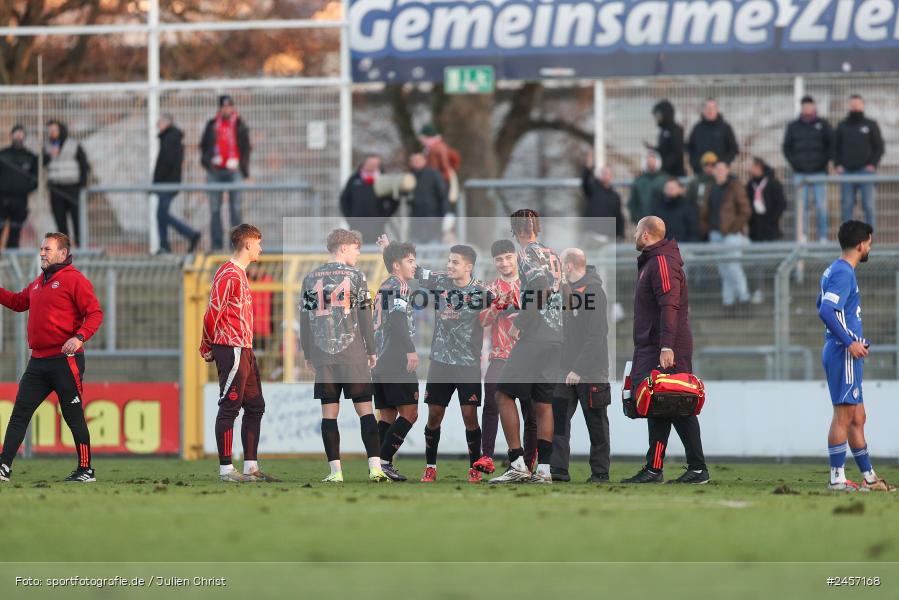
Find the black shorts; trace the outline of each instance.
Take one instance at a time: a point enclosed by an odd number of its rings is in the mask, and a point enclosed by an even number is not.
[[[426,386],[425,403],[439,405],[444,407],[448,406],[454,393],[458,394],[460,405],[467,405],[480,406],[482,395],[481,375],[479,366],[464,367],[431,361],[428,372],[428,378]]]
[[[523,401],[530,400],[540,403],[551,404],[555,385],[560,379],[559,359],[561,351],[561,344],[549,343],[542,344],[526,341],[522,341],[514,346],[500,376],[496,389],[510,397]]]
[[[373,375],[374,401],[374,407],[379,410],[387,408],[393,408],[405,405],[417,405],[419,400],[419,386],[418,381],[402,381],[401,378],[395,378]]]
[[[315,368],[314,398],[319,399],[322,404],[335,403],[339,402],[341,395],[346,399],[350,399],[354,402],[362,402],[371,401],[373,394],[370,369],[367,364],[344,364],[324,365]]]

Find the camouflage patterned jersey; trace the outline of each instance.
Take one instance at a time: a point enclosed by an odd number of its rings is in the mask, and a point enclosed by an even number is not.
[[[396,376],[406,374],[407,354],[415,351],[413,339],[415,333],[414,310],[411,300],[411,291],[407,283],[395,275],[391,275],[381,285],[374,301],[374,336],[378,360],[373,372],[380,375]]]
[[[367,362],[367,355],[375,353],[372,324],[372,300],[364,274],[355,267],[336,262],[329,262],[309,273],[303,280],[300,304],[301,343],[306,358],[316,366],[338,364],[358,364]]]
[[[480,365],[483,342],[483,327],[479,319],[481,311],[487,309],[491,294],[484,283],[474,278],[464,287],[458,287],[446,273],[421,270],[420,284],[431,292],[428,297],[429,309],[436,310],[437,318],[432,341],[430,357],[432,361],[450,365],[470,367]],[[437,305],[435,306],[435,292]]]
[[[539,342],[562,343],[562,298],[560,293],[561,279],[561,261],[553,250],[537,241],[530,243],[518,253],[518,265],[521,288],[522,309],[517,318],[516,325],[522,333],[520,338]]]

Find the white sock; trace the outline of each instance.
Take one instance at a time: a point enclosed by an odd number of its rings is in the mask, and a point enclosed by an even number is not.
[[[866,482],[870,484],[876,483],[878,479],[873,468],[869,471],[863,472],[863,476]]]
[[[227,465],[220,465],[220,475],[224,475],[230,472],[235,470],[235,468],[232,463]]]
[[[551,476],[550,468],[550,464],[538,464],[536,470],[538,474],[545,476]]]
[[[846,482],[844,467],[833,468],[832,466],[831,471],[831,483],[842,483]]]
[[[379,457],[369,457],[368,459],[369,471],[375,470],[380,468],[381,461]]]
[[[381,465],[389,465],[390,463],[391,462],[382,458],[380,460]]]
[[[341,465],[341,461],[339,460],[330,461],[328,462],[330,468],[331,474],[334,474],[342,471]]]
[[[425,465],[429,468],[432,468],[436,470],[437,466],[436,464],[429,464]]]
[[[243,467],[243,474],[249,474],[258,470],[258,462],[254,460],[245,460]]]
[[[524,461],[523,457],[519,457],[511,463],[511,466],[517,470],[522,471],[529,471]]]

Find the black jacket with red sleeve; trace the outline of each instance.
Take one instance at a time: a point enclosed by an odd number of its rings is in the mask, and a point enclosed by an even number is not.
[[[676,240],[663,240],[644,249],[638,258],[638,274],[634,303],[634,359],[632,367],[632,382],[646,376],[657,365],[661,348],[671,348],[675,355],[674,372],[692,372],[693,339],[688,316],[688,287],[678,246]]]
[[[27,330],[28,343],[34,358],[44,358],[61,355],[63,344],[78,333],[87,341],[96,333],[102,322],[103,314],[90,281],[72,266],[70,257],[66,262],[51,266],[21,291],[16,293],[0,288],[0,304],[17,312],[29,311]]]

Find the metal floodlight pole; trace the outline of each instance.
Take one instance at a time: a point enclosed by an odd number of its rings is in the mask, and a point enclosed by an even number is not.
[[[606,166],[605,145],[605,118],[606,102],[604,82],[601,79],[594,82],[594,169]]]
[[[348,15],[349,7],[349,0],[343,0],[342,5],[343,20],[340,32],[340,160],[339,168],[340,174],[339,187],[349,178],[352,168],[352,81]]]
[[[159,118],[160,49],[159,20],[159,0],[150,0],[148,14],[147,63],[147,80],[148,86],[146,99],[147,103],[147,131],[148,173],[152,181],[154,165],[154,159],[158,150],[158,139],[155,133],[156,125]],[[147,204],[149,229],[149,251],[154,254],[159,248],[159,233],[158,228],[152,225],[156,222],[155,214],[159,196],[151,195]]]

